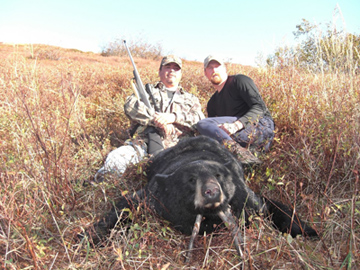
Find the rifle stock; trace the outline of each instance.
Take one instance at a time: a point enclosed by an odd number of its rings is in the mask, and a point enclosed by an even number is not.
[[[129,49],[128,48],[126,42],[126,40],[124,40],[124,44],[129,56],[133,66],[134,70],[133,69],[134,78],[131,82],[131,84],[137,98],[141,100],[148,108],[152,108],[149,100],[147,95],[146,94],[144,86],[141,80],[135,64]]]

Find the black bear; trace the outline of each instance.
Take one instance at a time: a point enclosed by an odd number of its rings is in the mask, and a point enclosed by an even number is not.
[[[250,209],[270,217],[275,227],[282,232],[290,233],[293,237],[299,234],[306,236],[317,236],[317,232],[302,221],[287,207],[281,203],[263,198],[257,195],[245,184],[242,166],[230,152],[216,141],[208,137],[200,136],[192,138],[183,139],[175,146],[161,152],[149,160],[147,172],[148,182],[144,188],[138,191],[135,195],[123,197],[103,219],[94,225],[95,233],[90,233],[95,241],[104,236],[118,222],[118,214],[123,209],[132,207],[140,202],[144,202],[163,218],[171,222],[174,228],[186,234],[193,235],[190,241],[189,250],[191,249],[194,238],[198,232],[204,232],[211,233],[217,225],[224,223],[232,229],[237,250],[242,255],[240,245],[242,241],[234,217],[239,218],[243,212],[246,219]]]

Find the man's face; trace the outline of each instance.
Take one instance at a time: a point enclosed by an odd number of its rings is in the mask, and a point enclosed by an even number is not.
[[[227,75],[225,66],[219,64],[217,61],[213,60],[212,59],[208,65],[205,70],[205,76],[210,80],[212,84],[216,85],[220,85],[224,80],[226,80]]]
[[[159,71],[159,75],[161,82],[163,82],[166,87],[169,88],[176,87],[178,86],[182,76],[182,72],[181,69],[178,64],[174,63],[170,63],[161,67],[161,69]]]

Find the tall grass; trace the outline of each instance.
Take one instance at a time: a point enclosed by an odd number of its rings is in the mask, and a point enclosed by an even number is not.
[[[102,56],[94,54],[39,45],[33,47],[0,45],[0,133],[1,139],[0,216],[0,261],[4,269],[233,269],[356,269],[359,265],[359,206],[360,114],[359,101],[360,77],[353,73],[325,72],[321,74],[301,71],[295,66],[272,69],[260,69],[231,65],[229,69],[231,73],[243,73],[254,79],[276,122],[276,139],[270,152],[262,156],[264,166],[246,172],[247,181],[251,187],[267,196],[295,206],[302,217],[314,225],[321,236],[320,240],[292,239],[273,230],[267,220],[254,217],[250,226],[246,229],[239,220],[246,243],[246,260],[241,262],[235,251],[230,234],[227,230],[197,238],[191,265],[184,265],[182,258],[190,238],[177,232],[166,222],[144,208],[132,213],[132,223],[113,232],[102,247],[92,248],[86,240],[78,240],[77,235],[105,213],[119,196],[137,189],[146,182],[142,164],[131,167],[121,179],[116,178],[100,185],[89,185],[89,180],[101,165],[108,152],[122,144],[128,137],[129,122],[123,112],[124,99],[132,92],[128,82],[132,75],[132,66],[127,58]],[[204,108],[213,91],[203,75],[202,63],[184,61],[182,86],[198,96]],[[135,59],[144,83],[157,81],[158,61]]]

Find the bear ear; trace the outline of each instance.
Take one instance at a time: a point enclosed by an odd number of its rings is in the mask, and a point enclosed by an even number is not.
[[[170,175],[166,174],[156,174],[153,178],[153,180],[159,183],[161,183],[167,181],[171,175],[170,173]]]
[[[236,161],[231,161],[231,160],[227,162],[222,165],[226,167],[226,168],[232,172],[239,172],[239,170],[242,171],[242,165]]]
[[[233,169],[233,162],[231,161],[229,161],[225,163],[222,165],[229,169],[231,169],[229,170]]]
[[[223,164],[223,165],[227,167],[231,165],[231,161],[229,161]]]

